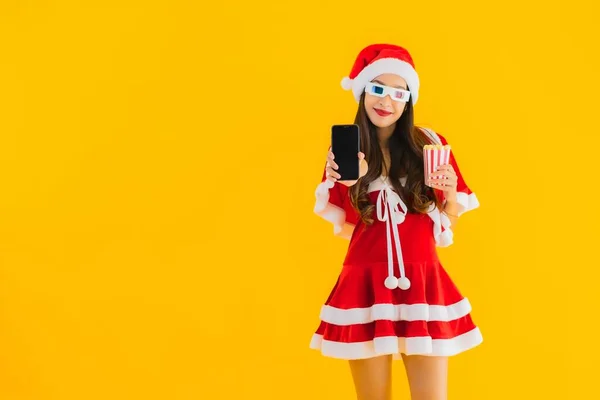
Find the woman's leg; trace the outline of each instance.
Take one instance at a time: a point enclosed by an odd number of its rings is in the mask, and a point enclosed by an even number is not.
[[[357,360],[350,360],[350,366],[352,375],[358,400],[391,400],[392,355],[386,355],[367,359]]]
[[[442,357],[419,356],[417,355],[408,356],[402,355],[404,362],[411,394],[411,400],[447,400],[447,395],[448,357]]]

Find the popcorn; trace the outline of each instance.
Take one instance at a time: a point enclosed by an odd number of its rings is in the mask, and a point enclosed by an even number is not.
[[[451,145],[446,145],[435,144],[433,145],[425,145],[423,148],[424,170],[425,176],[425,185],[430,178],[437,178],[441,176],[437,175],[434,175],[434,168],[451,163],[450,162]]]

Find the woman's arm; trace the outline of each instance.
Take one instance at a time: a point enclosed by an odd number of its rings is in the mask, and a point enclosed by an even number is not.
[[[443,212],[447,215],[450,220],[452,229],[456,226],[458,219],[459,204],[456,199],[446,199],[443,209]]]

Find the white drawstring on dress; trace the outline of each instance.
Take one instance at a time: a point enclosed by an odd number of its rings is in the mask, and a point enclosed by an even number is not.
[[[397,288],[407,290],[410,286],[410,282],[405,273],[399,234],[397,225],[404,222],[407,211],[407,207],[400,197],[385,180],[384,187],[380,190],[377,201],[377,215],[379,220],[386,223],[386,231],[388,262],[388,275],[384,282],[385,287],[391,290]],[[394,276],[393,269],[393,258],[392,241],[390,235],[390,229],[393,233],[400,273],[399,279]]]

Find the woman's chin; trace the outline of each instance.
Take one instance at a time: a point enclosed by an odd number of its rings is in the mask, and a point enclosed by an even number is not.
[[[399,118],[397,118],[395,114],[392,114],[388,116],[381,116],[374,112],[373,113],[369,112],[367,113],[369,117],[369,118],[374,125],[378,128],[387,128],[397,122]]]
[[[397,120],[398,119],[392,118],[382,118],[378,116],[374,116],[376,117],[371,117],[371,122],[378,128],[387,128],[394,124]]]

